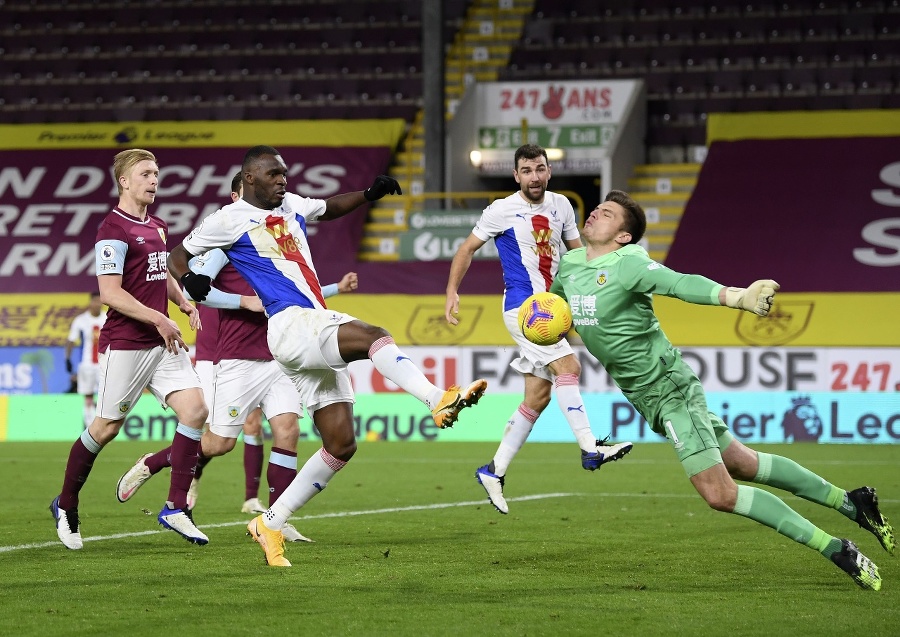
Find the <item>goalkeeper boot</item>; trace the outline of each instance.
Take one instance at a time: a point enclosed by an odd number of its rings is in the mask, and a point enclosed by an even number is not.
[[[861,588],[876,591],[881,589],[882,579],[876,565],[858,550],[857,546],[851,541],[847,539],[841,539],[842,549],[831,556],[831,560],[840,568],[850,575]]]
[[[49,508],[56,522],[57,533],[60,540],[68,549],[77,550],[83,548],[83,541],[80,532],[80,523],[77,507],[68,510],[64,510],[59,507],[59,495],[52,502]]]
[[[189,542],[200,545],[205,545],[209,543],[209,538],[197,528],[193,521],[191,511],[186,509],[177,509],[171,508],[171,503],[167,502],[158,515],[158,521],[164,528],[175,531]]]
[[[311,543],[315,541],[303,535],[291,524],[287,523],[281,530],[286,542],[306,542]]]
[[[487,494],[489,502],[502,514],[508,514],[509,508],[503,494],[503,489],[505,482],[505,477],[494,474],[493,463],[480,467],[476,471],[475,476],[478,481],[485,490]]]
[[[488,383],[481,378],[471,383],[464,391],[455,385],[446,390],[442,398],[432,411],[434,421],[439,428],[448,428],[453,426],[457,419],[460,411],[466,407],[475,405],[484,394]]]
[[[608,437],[602,440],[598,440],[596,451],[592,452],[581,451],[581,457],[582,465],[585,470],[593,471],[599,468],[606,463],[616,461],[624,456],[631,451],[633,444],[629,442],[607,445]]]
[[[123,503],[130,499],[143,484],[152,477],[149,469],[144,462],[147,458],[154,454],[148,453],[139,458],[135,465],[126,472],[119,480],[117,486],[117,498],[119,502]]]
[[[876,491],[873,487],[861,487],[847,493],[849,500],[856,508],[856,521],[860,527],[872,533],[887,552],[893,555],[895,547],[895,539],[893,529],[888,520],[880,513]]]
[[[281,531],[269,529],[264,523],[262,515],[252,519],[248,525],[248,533],[264,550],[266,563],[270,566],[290,567],[291,563],[284,557],[284,545],[285,537]]]
[[[242,506],[241,511],[243,513],[254,513],[258,514],[263,513],[268,509],[264,506],[258,498],[252,498],[245,501]]]

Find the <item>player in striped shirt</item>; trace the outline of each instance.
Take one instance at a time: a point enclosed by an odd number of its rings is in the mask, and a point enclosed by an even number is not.
[[[542,346],[530,342],[522,334],[517,323],[518,309],[530,295],[549,290],[557,270],[563,247],[570,249],[581,246],[574,210],[566,197],[547,190],[551,172],[545,149],[528,143],[517,149],[514,156],[515,169],[513,175],[520,188],[516,193],[494,202],[487,207],[470,235],[459,247],[452,262],[446,292],[445,318],[450,325],[457,325],[460,302],[458,290],[476,251],[493,238],[501,261],[504,283],[503,312],[504,322],[521,355],[509,365],[525,377],[524,400],[510,417],[501,442],[491,462],[477,469],[475,477],[485,490],[489,500],[500,513],[507,514],[509,509],[503,493],[507,468],[526,441],[537,419],[550,402],[551,389],[555,388],[557,401],[580,447],[582,468],[593,471],[608,462],[618,460],[631,450],[632,443],[606,444],[593,435],[579,387],[581,366],[570,345],[565,339],[554,345]]]
[[[256,146],[247,151],[242,166],[243,198],[211,214],[170,255],[169,266],[194,299],[202,301],[210,290],[210,278],[189,271],[189,259],[217,248],[224,250],[232,264],[260,297],[268,317],[268,343],[270,351],[294,383],[323,440],[323,448],[306,461],[284,493],[265,513],[251,521],[247,529],[265,551],[267,562],[273,566],[291,566],[284,556],[284,537],[280,530],[295,511],[324,489],[336,472],[343,468],[357,450],[352,407],[354,399],[347,366],[351,361],[369,358],[381,374],[429,406],[438,428],[452,426],[463,408],[475,404],[487,388],[485,380],[476,380],[463,389],[454,386],[446,390],[435,387],[398,347],[385,329],[364,323],[354,317],[327,309],[307,241],[307,221],[336,219],[388,194],[401,194],[398,182],[388,176],[378,176],[367,190],[336,195],[326,200],[304,198],[287,192],[287,166],[277,150],[269,146]]]

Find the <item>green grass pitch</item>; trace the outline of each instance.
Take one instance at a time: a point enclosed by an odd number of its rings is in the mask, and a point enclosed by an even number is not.
[[[103,451],[82,494],[80,507],[85,549],[71,552],[58,543],[48,506],[60,487],[70,443],[0,443],[0,480],[5,508],[0,523],[0,620],[5,635],[73,636],[118,635],[486,635],[744,635],[900,636],[900,555],[888,556],[872,536],[838,513],[775,490],[794,508],[829,533],[853,539],[880,568],[884,583],[881,592],[862,591],[848,576],[813,551],[747,519],[710,511],[692,489],[668,444],[639,444],[628,457],[591,474],[581,469],[575,444],[526,444],[506,476],[510,515],[502,516],[489,505],[472,474],[493,455],[495,443],[361,443],[355,459],[292,522],[317,543],[287,545],[290,570],[265,567],[262,551],[245,533],[241,448],[207,466],[194,519],[210,538],[209,546],[196,547],[158,526],[155,517],[168,491],[168,471],[154,478],[126,505],[115,501],[116,479],[153,443],[114,442]],[[850,489],[866,484],[877,486],[883,511],[900,530],[900,446],[816,445],[760,445],[761,450],[787,455],[836,484]],[[317,447],[305,442],[298,453],[302,463]]]

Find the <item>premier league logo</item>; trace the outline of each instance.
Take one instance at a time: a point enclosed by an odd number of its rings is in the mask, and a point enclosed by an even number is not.
[[[792,399],[792,408],[785,412],[782,423],[785,442],[817,442],[823,433],[823,422],[809,396],[799,396]]]

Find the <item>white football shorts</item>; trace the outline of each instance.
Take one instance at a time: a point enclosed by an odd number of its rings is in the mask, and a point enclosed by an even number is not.
[[[97,407],[97,415],[105,419],[118,420],[125,418],[134,407],[145,388],[151,392],[163,407],[167,409],[166,397],[173,392],[200,386],[200,380],[187,353],[179,349],[178,354],[171,354],[163,345],[148,349],[136,350],[108,350],[99,356],[100,372]]]
[[[510,367],[523,374],[530,374],[546,380],[552,382],[554,377],[547,365],[575,352],[565,338],[553,345],[545,346],[535,344],[528,340],[521,332],[518,325],[518,308],[506,311],[503,315],[504,323],[514,341],[519,348],[519,356],[511,361]]]
[[[226,359],[216,364],[215,385],[210,412],[210,431],[224,438],[238,438],[249,413],[260,406],[267,419],[286,413],[302,414],[302,405],[299,393],[277,362],[262,360]]]
[[[212,413],[212,400],[214,392],[215,382],[215,373],[216,367],[210,360],[195,361],[195,369],[198,375],[206,404],[211,416]]]
[[[296,307],[290,307],[269,318],[267,338],[270,351],[299,392],[301,400],[310,414],[327,405],[342,402],[355,402],[346,362],[340,356],[336,329],[341,325],[358,319],[350,315],[330,310],[318,310]]]

